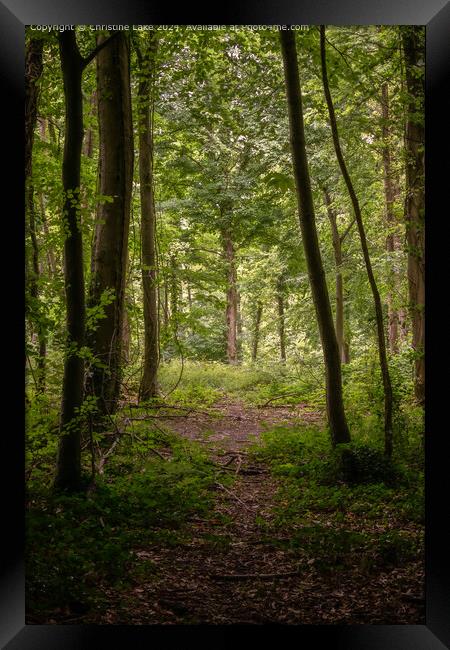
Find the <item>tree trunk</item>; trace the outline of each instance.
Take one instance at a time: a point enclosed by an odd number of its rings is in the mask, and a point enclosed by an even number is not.
[[[159,360],[158,329],[157,276],[156,237],[156,216],[154,200],[153,179],[153,100],[155,55],[157,45],[156,36],[153,32],[149,37],[148,48],[143,55],[137,49],[141,79],[138,89],[139,159],[140,191],[141,201],[141,248],[144,319],[144,369],[139,391],[139,399],[144,401],[157,396],[157,372]]]
[[[93,366],[90,389],[98,399],[97,404],[100,415],[115,413],[121,384],[122,358],[122,343],[125,287],[128,253],[128,238],[133,167],[133,149],[129,65],[129,42],[124,32],[120,32],[109,46],[97,55],[97,79],[100,163],[100,194],[111,198],[98,206],[92,265],[92,274],[89,299],[90,305],[98,305],[105,291],[112,291],[114,300],[104,308],[106,317],[97,321],[97,329],[89,335],[90,346],[95,356],[105,367]],[[99,45],[105,42],[105,36],[98,36]]]
[[[335,278],[336,284],[335,289],[336,311],[335,318],[336,336],[340,354],[341,363],[349,363],[349,348],[348,344],[345,340],[344,319],[344,305],[343,282],[341,269],[342,261],[342,253],[341,238],[338,230],[336,213],[332,206],[331,198],[327,189],[323,189],[323,194],[332,231],[332,238],[336,271]]]
[[[338,162],[351,199],[360,238],[363,255],[370,286],[372,291],[375,309],[380,364],[383,382],[385,411],[384,418],[385,440],[385,453],[389,458],[392,453],[392,390],[387,359],[381,300],[373,272],[368,249],[359,203],[344,160],[340,144],[334,108],[329,88],[326,63],[325,38],[325,26],[320,26],[320,35],[322,76],[325,96],[329,114],[334,146]]]
[[[260,328],[261,319],[263,310],[263,306],[261,302],[257,303],[255,318],[253,339],[252,352],[252,361],[256,362],[257,358],[258,346],[259,342]]]
[[[169,323],[169,284],[167,278],[167,274],[164,278],[164,291],[163,314],[163,321],[164,329],[167,330]]]
[[[286,352],[285,329],[285,283],[284,278],[281,274],[277,281],[277,287],[276,294],[277,298],[278,316],[278,328],[280,351],[280,359],[283,364],[286,360]]]
[[[64,149],[63,156],[63,183],[64,197],[63,218],[66,234],[64,245],[64,269],[67,315],[67,350],[65,355],[60,424],[60,434],[55,487],[59,489],[79,490],[81,481],[81,423],[76,418],[83,403],[84,381],[84,361],[79,352],[85,342],[85,302],[82,233],[79,227],[80,171],[83,133],[82,92],[81,86],[82,74],[82,61],[77,45],[74,31],[59,32],[59,42],[66,108]]]
[[[42,323],[39,305],[39,279],[40,275],[39,256],[39,251],[36,228],[36,216],[33,185],[32,180],[32,161],[34,138],[34,133],[37,121],[37,109],[39,90],[39,82],[43,69],[43,41],[39,39],[31,39],[26,49],[25,66],[25,159],[26,211],[28,215],[28,229],[32,248],[31,265],[27,270],[29,293],[33,303],[31,307],[27,304],[27,313],[31,316],[33,313],[38,337],[39,348],[37,364],[37,389],[39,393],[45,391],[45,372],[46,338],[45,328]]]
[[[237,356],[238,362],[242,362],[242,343],[243,323],[241,307],[241,294],[238,288],[237,290],[237,321],[236,325],[237,345]]]
[[[302,102],[294,31],[280,31],[280,37],[283,57],[290,126],[291,146],[298,205],[301,232],[323,351],[326,371],[326,390],[328,418],[333,445],[351,441],[345,414],[342,395],[341,365],[329,298],[318,240],[305,144]]]
[[[424,311],[425,301],[425,207],[424,184],[424,120],[423,116],[424,96],[424,67],[425,63],[424,28],[420,26],[407,26],[402,28],[402,35],[406,73],[406,82],[409,99],[407,111],[406,138],[406,172],[407,192],[405,205],[406,211],[406,230],[408,249],[408,275],[409,297],[412,326],[412,346],[416,353],[415,368],[415,395],[418,402],[423,405],[425,401],[425,315]]]
[[[170,256],[170,276],[167,301],[170,302],[170,321],[173,332],[177,337],[178,329],[179,299],[179,293],[178,262],[176,254],[172,253]]]
[[[386,238],[386,252],[391,256],[398,248],[398,238],[395,232],[395,227],[396,221],[394,211],[394,204],[397,192],[395,183],[393,177],[393,173],[391,161],[390,132],[389,121],[390,117],[389,106],[389,98],[388,83],[382,84],[382,136],[383,146],[382,155],[383,161],[386,223],[388,230],[388,234]],[[399,313],[394,304],[394,293],[399,283],[398,273],[392,267],[389,292],[387,297],[388,309],[388,342],[390,351],[394,354],[398,352],[399,332]]]
[[[238,363],[237,352],[237,292],[236,279],[235,252],[230,230],[224,230],[222,233],[224,251],[227,267],[226,314],[226,350],[228,363],[234,365]]]

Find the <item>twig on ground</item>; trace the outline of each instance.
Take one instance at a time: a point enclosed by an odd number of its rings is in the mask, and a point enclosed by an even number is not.
[[[215,482],[214,484],[223,490],[231,496],[248,510],[252,510],[251,508],[231,491],[219,482]]]
[[[255,579],[268,580],[285,578],[292,577],[300,575],[300,571],[293,571],[291,572],[281,573],[259,574],[255,573],[239,574],[210,574],[210,578],[217,580],[225,580],[229,581],[238,580]]]
[[[286,397],[296,397],[300,394],[296,393],[285,393],[285,394],[273,397],[268,400],[264,404],[258,405],[258,408],[263,408],[267,406],[272,402],[276,400],[282,399]],[[285,406],[293,406],[295,405],[289,404]]]

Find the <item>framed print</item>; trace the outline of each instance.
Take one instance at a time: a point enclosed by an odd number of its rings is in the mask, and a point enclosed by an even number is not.
[[[233,4],[218,8],[172,10],[163,5],[4,1],[0,4],[4,126],[13,143],[4,149],[5,252],[18,250],[5,262],[4,341],[12,360],[5,365],[5,442],[5,520],[1,640],[7,650],[106,647],[115,641],[139,648],[162,640],[196,641],[198,632],[216,643],[273,629],[276,640],[341,649],[439,650],[450,646],[446,417],[446,385],[434,369],[445,362],[446,340],[446,243],[449,113],[450,8],[446,2],[313,3]]]

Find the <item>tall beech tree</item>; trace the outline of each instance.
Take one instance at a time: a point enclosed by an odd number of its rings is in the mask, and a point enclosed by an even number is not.
[[[58,33],[61,66],[63,78],[65,105],[65,131],[62,175],[64,195],[63,220],[65,234],[64,247],[64,272],[66,303],[67,348],[64,361],[60,430],[56,475],[54,484],[56,489],[77,490],[81,487],[81,409],[84,397],[84,361],[82,350],[85,344],[85,293],[83,255],[83,245],[80,218],[80,174],[83,137],[83,111],[82,76],[85,68],[105,46],[117,39],[117,33],[102,41],[86,58],[81,55],[77,43],[75,30],[67,30]]]
[[[320,43],[322,78],[325,97],[327,105],[336,157],[350,197],[359,234],[364,261],[374,301],[377,330],[379,356],[384,392],[384,421],[385,443],[385,453],[389,458],[392,454],[393,437],[392,426],[392,416],[393,402],[392,389],[388,365],[381,299],[372,268],[360,206],[342,153],[334,107],[330,91],[327,71],[325,38],[325,26],[320,25]]]
[[[322,344],[326,371],[326,394],[328,419],[333,445],[350,442],[350,434],[345,414],[342,395],[341,364],[332,314],[316,229],[314,208],[307,159],[304,129],[302,99],[297,58],[295,32],[291,30],[280,31],[280,36],[284,68],[289,118],[291,147],[301,232],[311,287]]]
[[[412,326],[412,346],[416,353],[415,366],[415,395],[418,402],[423,405],[425,398],[425,316],[424,310],[425,302],[425,205],[424,182],[424,119],[423,114],[424,102],[425,36],[423,26],[406,26],[401,28],[408,98],[405,140],[406,156],[406,172],[407,188],[405,205],[406,217],[406,230],[408,250],[408,275],[409,297]]]
[[[90,389],[97,399],[97,406],[101,415],[114,413],[121,386],[123,326],[124,322],[126,272],[128,257],[128,240],[134,152],[131,107],[130,78],[130,45],[128,36],[120,31],[108,48],[103,48],[97,57],[97,93],[99,128],[99,179],[100,195],[105,198],[98,206],[92,257],[92,273],[88,303],[92,306],[101,304],[102,297],[109,293],[112,298],[104,307],[105,317],[96,322],[96,329],[89,333],[89,344],[99,364],[94,362],[90,384]],[[99,35],[97,44],[102,45],[107,37]]]
[[[140,79],[138,89],[139,166],[141,209],[141,251],[144,327],[144,356],[143,373],[139,391],[139,400],[145,400],[157,396],[157,375],[159,350],[158,334],[157,269],[156,244],[156,215],[154,199],[153,178],[153,119],[155,64],[155,56],[157,49],[157,37],[155,31],[145,35],[147,41],[142,48],[136,43],[136,50],[139,66]]]

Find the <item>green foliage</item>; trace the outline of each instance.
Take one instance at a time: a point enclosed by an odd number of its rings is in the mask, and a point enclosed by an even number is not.
[[[200,513],[206,518],[212,507],[211,484],[214,480],[214,468],[199,447],[173,436],[160,435],[159,442],[172,450],[167,462],[151,454],[145,444],[134,452],[130,449],[114,458],[103,480],[98,481],[93,492],[76,496],[55,494],[43,487],[39,478],[30,482],[28,491],[27,534],[27,596],[29,609],[36,613],[65,608],[75,613],[80,609],[86,611],[102,603],[102,584],[126,585],[126,573],[134,571],[135,554],[141,546],[151,543],[176,544],[186,536],[185,525],[191,516]],[[158,443],[158,432],[149,438],[152,444]]]
[[[350,444],[338,445],[334,453],[333,463],[330,468],[330,473],[335,475],[339,479],[350,485],[355,485],[365,483],[378,483],[382,482],[389,485],[396,482],[399,478],[399,470],[393,465],[392,461],[385,456],[381,450],[366,445],[351,443]]]

